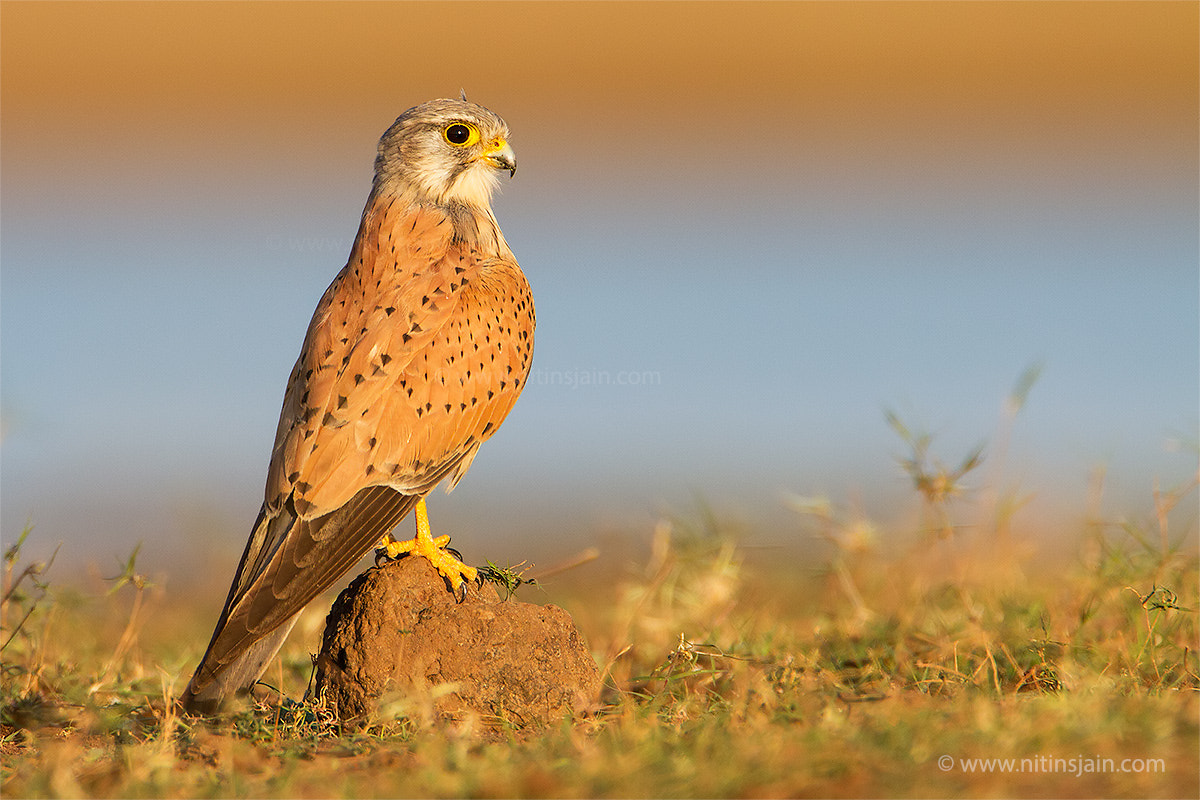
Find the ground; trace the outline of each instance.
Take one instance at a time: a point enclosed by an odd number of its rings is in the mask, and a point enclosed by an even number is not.
[[[403,703],[387,706],[364,726],[340,725],[327,708],[305,700],[330,596],[304,617],[264,680],[283,689],[284,701],[241,705],[222,717],[203,720],[179,716],[174,705],[212,625],[185,596],[138,576],[134,559],[109,593],[55,584],[53,571],[22,563],[19,545],[9,549],[4,594],[1,791],[5,797],[388,796],[841,796],[1195,797],[1200,791],[1200,679],[1198,671],[1195,485],[1156,495],[1154,510],[1141,518],[1081,523],[1081,530],[1018,536],[1003,512],[963,525],[949,493],[922,493],[923,523],[910,531],[881,530],[859,515],[819,500],[796,502],[811,533],[828,545],[821,555],[751,550],[705,513],[663,520],[652,530],[630,534],[631,547],[613,566],[572,569],[516,590],[535,609],[552,602],[573,618],[604,683],[599,705],[540,727],[509,717],[489,730],[476,716],[438,717]],[[1049,534],[1077,537],[1074,551],[1050,559],[1037,545]]]

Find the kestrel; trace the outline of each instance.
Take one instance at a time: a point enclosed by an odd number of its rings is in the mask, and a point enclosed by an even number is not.
[[[372,189],[348,261],[320,299],[287,386],[266,482],[265,497],[210,643],[183,696],[185,709],[212,712],[228,697],[253,685],[278,651],[301,610],[379,543],[393,557],[405,551],[429,558],[455,590],[477,573],[444,549],[449,537],[432,538],[423,497],[445,480],[450,491],[466,473],[481,444],[497,431],[522,390],[531,364],[535,318],[531,292],[489,206],[501,170],[515,175],[515,159],[505,122],[489,110],[464,100],[438,99],[403,113],[380,139]],[[395,543],[389,533],[415,507],[416,537]]]

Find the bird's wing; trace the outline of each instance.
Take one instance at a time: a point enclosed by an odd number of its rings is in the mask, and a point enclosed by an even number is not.
[[[527,282],[512,258],[481,253],[453,239],[452,226],[439,211],[420,210],[367,215],[359,249],[319,306],[286,397],[268,479],[266,503],[273,509],[290,495],[301,518],[313,518],[341,507],[366,485],[387,485],[405,494],[424,494],[459,467],[494,432],[513,405],[529,369],[532,350],[533,309]]]

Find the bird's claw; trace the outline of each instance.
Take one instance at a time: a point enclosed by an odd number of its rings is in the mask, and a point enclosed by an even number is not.
[[[478,570],[463,563],[461,553],[454,549],[448,547],[450,538],[447,534],[436,538],[427,538],[419,535],[413,539],[402,541],[381,541],[376,551],[376,562],[377,566],[384,562],[397,560],[409,555],[421,556],[427,559],[444,579],[449,589],[459,603],[466,599],[466,582],[481,582]]]

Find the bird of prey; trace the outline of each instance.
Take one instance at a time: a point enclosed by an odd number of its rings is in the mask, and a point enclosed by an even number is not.
[[[456,591],[477,573],[444,549],[449,537],[432,538],[423,497],[445,480],[450,491],[466,473],[481,444],[496,432],[521,392],[531,365],[535,316],[530,289],[489,206],[500,172],[516,173],[508,127],[497,114],[464,100],[435,99],[405,111],[380,139],[372,187],[348,261],[319,301],[286,389],[261,507],[207,650],[181,699],[186,710],[205,714],[255,683],[278,651],[301,610],[377,544],[393,557],[404,551],[429,558]],[[415,539],[396,543],[389,532],[415,508]]]

